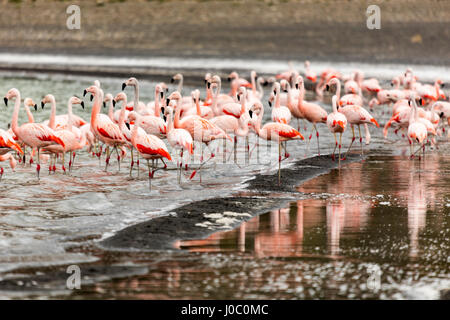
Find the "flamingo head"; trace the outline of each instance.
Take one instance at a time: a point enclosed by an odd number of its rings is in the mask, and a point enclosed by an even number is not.
[[[124,90],[126,86],[134,86],[134,87],[138,86],[138,81],[135,77],[131,77],[123,83],[122,84],[122,91]]]
[[[14,98],[15,98],[19,96],[19,91],[15,88],[11,88],[13,89],[10,89],[7,93],[4,98],[5,105],[7,106],[8,100]]]
[[[176,91],[175,91],[171,93],[168,98],[169,102],[168,102],[169,104],[170,100],[179,100],[177,101],[181,100],[181,96],[180,92]]]
[[[113,102],[113,104],[115,104],[120,101],[127,101],[127,97],[125,93],[124,92],[120,92],[114,97]]]
[[[83,95],[84,96],[88,93],[90,93],[95,96],[100,90],[100,88],[94,85],[89,87],[84,90]]]
[[[182,74],[178,73],[174,75],[171,79],[171,83],[173,83],[176,81],[174,80],[179,80],[179,81],[183,79],[183,78]]]
[[[53,95],[49,94],[48,94],[42,99],[41,104],[42,109],[43,109],[46,103],[55,103],[55,99]]]
[[[210,80],[212,76],[211,73],[206,73],[204,79],[205,84],[207,84],[209,80]]]
[[[75,96],[73,96],[69,99],[69,103],[74,104],[80,104],[84,110],[84,104],[83,100],[82,100],[79,98]]]
[[[37,104],[30,98],[25,98],[24,103],[25,106],[30,107],[34,107],[35,110],[37,110]]]
[[[238,73],[234,71],[229,74],[227,79],[229,80],[227,81],[231,81],[233,79],[238,79],[239,77]]]

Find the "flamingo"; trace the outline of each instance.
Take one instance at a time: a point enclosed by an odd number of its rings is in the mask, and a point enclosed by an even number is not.
[[[95,136],[102,142],[107,145],[107,153],[105,171],[106,171],[109,164],[110,156],[109,147],[113,147],[117,154],[118,164],[120,171],[120,157],[117,148],[126,144],[126,141],[118,125],[113,122],[109,117],[103,114],[100,114],[100,110],[103,100],[103,90],[94,85],[89,87],[84,90],[84,95],[89,92],[94,95],[94,102],[92,108],[90,125],[91,123],[91,129]]]
[[[343,107],[339,107],[338,111],[343,114],[344,114],[350,124],[352,128],[353,138],[352,136],[352,141],[348,149],[344,158],[345,159],[352,145],[356,138],[354,131],[354,125],[358,125],[361,148],[361,156],[363,153],[363,148],[361,131],[360,126],[362,124],[373,124],[379,127],[378,122],[373,118],[369,112],[362,107],[357,105],[347,105]],[[366,136],[371,134],[366,126]]]
[[[326,123],[327,119],[327,113],[320,105],[316,104],[303,100],[304,98],[305,90],[304,85],[304,81],[302,76],[298,76],[298,81],[297,86],[300,86],[300,91],[298,101],[298,107],[299,111],[303,114],[305,119],[313,124],[309,138],[308,145],[312,137],[313,130],[315,130],[316,134],[318,149],[318,154],[320,157],[319,133],[316,126],[317,123]]]
[[[180,73],[178,73],[171,78],[171,83],[174,83],[175,81],[179,81],[178,84],[177,90],[181,95],[183,91],[183,84],[184,78],[182,74]],[[192,102],[192,98],[188,96],[183,96],[180,102],[180,105],[186,104],[190,105]]]
[[[53,116],[53,121],[47,120],[42,123],[48,126],[53,130],[63,129],[67,129],[69,116],[68,114],[56,115],[56,104],[55,97],[51,94],[47,94],[41,102],[42,109],[45,103],[50,103]],[[72,125],[76,127],[80,127],[88,123],[83,119],[76,115],[72,115],[73,120]],[[50,118],[52,119],[52,115]]]
[[[200,91],[198,90],[194,90],[191,94],[192,100],[192,104],[196,107],[192,107],[183,113],[183,117],[182,118],[193,115],[197,115],[201,117],[206,119],[210,119],[214,117],[214,113],[210,107],[206,106],[200,106]]]
[[[179,159],[177,163],[177,169],[179,169],[178,182],[181,183],[181,169],[183,165],[183,151],[186,150],[191,156],[193,153],[193,141],[192,137],[189,132],[183,129],[174,128],[173,117],[173,109],[169,106],[165,108],[165,115],[167,118],[167,139],[172,148],[180,150]],[[187,163],[186,168],[187,170]]]
[[[126,87],[126,86],[130,86],[134,87],[134,100],[127,105],[126,107],[128,111],[136,111],[140,112],[142,110],[146,108],[146,104],[139,100],[139,82],[135,77],[131,77],[123,83],[122,84],[122,90],[123,92]]]
[[[304,63],[305,73],[305,77],[310,81],[313,83],[315,83],[317,81],[317,77],[316,73],[312,70],[310,68],[310,63],[307,59]]]
[[[261,125],[264,113],[264,108],[261,102],[256,102],[253,107],[249,111],[250,118],[255,110],[257,112],[258,116],[255,127],[255,130],[258,136],[268,141],[274,141],[278,142],[278,149],[279,153],[278,162],[279,163],[278,170],[278,183],[281,184],[281,142],[286,142],[290,140],[299,140],[297,139],[305,140],[301,133],[292,127],[287,124],[275,122],[266,123],[261,129]]]
[[[290,111],[288,107],[284,106],[281,106],[280,99],[280,83],[276,82],[274,85],[274,90],[275,100],[274,107],[272,111],[272,121],[287,124],[289,124],[292,116]]]
[[[39,179],[40,167],[40,152],[41,148],[49,146],[49,145],[58,144],[64,148],[65,146],[63,141],[58,137],[54,131],[44,124],[32,123],[27,123],[20,126],[18,124],[18,117],[20,109],[21,99],[19,90],[12,88],[7,93],[3,100],[7,106],[9,100],[15,98],[15,103],[12,117],[11,126],[14,133],[23,143],[31,148],[36,148],[38,153],[38,163],[36,169],[38,179]]]
[[[66,174],[65,161],[65,154],[70,151],[69,170],[70,172],[72,167],[73,162],[72,158],[74,155],[75,151],[82,149],[86,143],[85,136],[81,134],[81,141],[79,135],[73,132],[72,123],[73,122],[72,115],[72,103],[81,104],[84,108],[84,103],[77,97],[70,97],[68,104],[68,119],[67,128],[58,130],[55,131],[56,136],[64,142],[64,146],[60,145],[51,145],[43,148],[43,151],[48,152],[55,155],[54,159],[54,163],[52,167],[52,162],[50,159],[49,172],[56,171],[55,165],[57,156],[58,154],[62,154],[62,169]],[[54,125],[55,119],[55,114],[54,105],[52,102],[52,108],[51,117],[49,121],[50,124]],[[48,97],[52,95],[48,95],[41,101],[42,107],[49,101],[55,101]]]
[[[333,151],[332,158],[334,162],[335,156],[335,151],[337,146],[339,146],[339,165],[340,167],[341,155],[341,142],[343,133],[346,129],[347,123],[347,119],[344,114],[338,112],[337,107],[337,98],[336,94],[332,98],[332,102],[333,112],[327,115],[327,125],[329,129],[333,133],[335,140],[335,147]],[[339,145],[337,140],[336,133],[340,133],[339,141]]]
[[[252,88],[252,84],[247,81],[246,79],[242,78],[240,78],[238,73],[234,71],[228,75],[228,81],[236,80],[239,88],[240,87]]]
[[[410,143],[411,157],[413,159],[415,152],[413,154],[414,146],[415,141],[420,144],[419,151],[422,147],[425,153],[425,142],[427,138],[427,129],[425,125],[421,122],[418,119],[417,105],[415,99],[413,95],[411,95],[410,100],[412,104],[412,108],[409,120],[408,133],[408,138]]]
[[[147,162],[149,181],[149,188],[151,191],[151,179],[153,178],[154,170],[154,160],[166,158],[171,162],[172,159],[168,151],[166,146],[162,140],[155,136],[147,133],[141,128],[142,118],[140,114],[134,111],[135,124],[131,132],[131,142],[133,146],[139,153]],[[152,164],[150,168],[149,160],[152,160]],[[126,126],[129,126],[128,122]]]

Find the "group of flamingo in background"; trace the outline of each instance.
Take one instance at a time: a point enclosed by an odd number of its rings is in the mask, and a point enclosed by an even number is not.
[[[154,100],[146,103],[141,100],[139,82],[134,76],[122,83],[122,91],[114,96],[109,93],[105,95],[98,80],[84,90],[83,96],[90,94],[92,103],[90,122],[72,113],[73,105],[85,106],[85,101],[74,95],[68,101],[66,114],[57,114],[55,97],[48,93],[41,101],[42,108],[49,103],[51,108],[50,119],[42,123],[36,123],[30,108],[37,110],[38,106],[31,98],[25,98],[23,104],[29,120],[19,126],[18,120],[22,102],[21,94],[17,88],[9,89],[4,98],[5,104],[14,99],[12,119],[8,130],[0,129],[0,161],[9,161],[13,171],[19,161],[25,163],[27,154],[30,165],[36,164],[36,172],[39,180],[42,160],[46,159],[49,165],[49,174],[54,173],[59,159],[63,173],[72,170],[76,153],[85,148],[95,157],[105,156],[105,171],[115,151],[120,171],[120,163],[130,153],[130,177],[136,164],[139,174],[139,158],[145,159],[148,167],[149,186],[156,170],[167,168],[166,161],[171,161],[174,154],[177,159],[178,181],[181,182],[183,168],[187,171],[194,149],[201,148],[201,162],[199,167],[190,173],[191,180],[200,168],[216,155],[210,145],[214,140],[223,140],[223,155],[226,160],[226,140],[234,141],[235,162],[238,136],[246,138],[246,151],[248,152],[248,134],[253,131],[259,138],[278,143],[278,180],[281,181],[281,161],[289,157],[287,142],[291,140],[305,140],[299,129],[301,120],[306,131],[308,122],[312,125],[307,144],[316,135],[318,155],[320,151],[318,124],[325,123],[336,140],[331,160],[336,161],[335,149],[339,150],[338,161],[344,160],[356,139],[355,127],[358,127],[361,153],[364,152],[361,125],[365,126],[365,145],[370,142],[369,124],[379,127],[378,121],[362,106],[367,105],[372,113],[383,106],[382,113],[392,113],[383,130],[386,139],[389,127],[394,127],[396,134],[400,131],[411,147],[411,158],[428,144],[437,148],[437,136],[445,132],[445,125],[450,123],[450,103],[445,101],[442,81],[438,80],[432,85],[420,83],[412,68],[391,80],[392,88],[383,89],[376,78],[365,79],[361,70],[345,76],[331,68],[321,71],[319,78],[306,61],[303,76],[291,66],[289,70],[272,77],[257,77],[256,72],[252,70],[250,81],[240,77],[237,72],[232,72],[228,77],[231,92],[223,94],[221,76],[206,73],[205,80],[206,97],[201,99],[199,90],[193,90],[189,96],[183,96],[183,74],[176,74],[170,81],[178,81],[178,89],[170,93],[167,83],[158,83],[154,89]],[[306,100],[305,80],[313,89],[318,101],[323,101],[325,91],[333,92],[330,114],[318,103]],[[263,125],[264,109],[264,87],[271,84],[268,100],[271,111],[271,120]],[[352,139],[345,155],[341,155],[342,137],[349,124],[352,131]],[[129,101],[124,91],[126,87],[132,87],[134,91],[133,99]],[[209,159],[203,160],[203,144],[209,152]],[[64,167],[67,152],[69,156],[68,168]],[[102,106],[108,108],[108,113],[101,113]],[[121,105],[120,110],[114,110],[117,103]],[[0,167],[0,179],[5,171]],[[413,150],[417,142],[419,149]],[[158,168],[159,159],[163,166]]]

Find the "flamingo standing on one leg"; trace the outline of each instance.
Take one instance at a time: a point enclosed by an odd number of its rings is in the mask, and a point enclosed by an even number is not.
[[[304,140],[304,138],[299,131],[290,126],[286,124],[274,122],[266,123],[261,129],[261,125],[264,113],[264,108],[261,102],[256,102],[253,107],[249,111],[250,117],[252,117],[252,112],[254,111],[258,112],[258,118],[255,126],[255,130],[259,137],[266,140],[272,140],[278,142],[278,147],[279,155],[278,160],[279,164],[278,169],[278,181],[281,185],[281,144],[283,141],[296,140],[300,139]]]
[[[15,135],[22,141],[31,148],[36,148],[38,153],[38,163],[36,168],[38,180],[39,179],[40,165],[40,149],[54,144],[58,144],[64,147],[64,142],[60,138],[56,136],[55,132],[46,125],[35,123],[26,123],[19,127],[18,122],[18,117],[21,103],[20,92],[14,88],[9,90],[4,99],[6,106],[9,100],[15,98],[15,104],[11,124],[12,129]]]
[[[333,151],[332,158],[334,162],[335,158],[335,151],[337,146],[339,146],[339,166],[340,168],[341,155],[342,135],[346,128],[347,124],[347,120],[344,114],[338,112],[337,107],[337,102],[338,98],[335,94],[332,98],[333,113],[328,114],[327,121],[327,125],[330,130],[333,134],[335,139],[335,147]],[[336,133],[340,133],[339,144],[337,140]]]

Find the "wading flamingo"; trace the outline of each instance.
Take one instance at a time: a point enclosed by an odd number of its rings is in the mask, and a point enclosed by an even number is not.
[[[101,106],[103,102],[103,90],[95,86],[90,86],[84,90],[84,95],[89,92],[94,95],[94,100],[91,113],[91,129],[96,137],[105,144],[107,145],[107,153],[105,171],[106,171],[109,164],[110,158],[110,152],[109,148],[112,147],[116,151],[119,169],[120,171],[120,156],[117,148],[127,143],[121,132],[120,128],[106,115],[100,113]]]
[[[278,161],[278,183],[281,184],[281,143],[286,142],[290,140],[296,140],[300,139],[304,140],[304,138],[299,131],[290,126],[286,124],[274,122],[267,123],[261,128],[262,121],[264,113],[264,108],[261,102],[256,102],[253,107],[249,110],[249,114],[252,118],[252,113],[256,112],[258,115],[257,121],[255,126],[255,130],[258,136],[268,141],[276,141],[278,144],[278,150],[279,154]]]
[[[327,121],[327,125],[329,129],[333,134],[335,139],[335,145],[332,156],[333,162],[335,159],[335,151],[338,146],[339,149],[339,165],[340,167],[341,155],[342,135],[346,128],[347,124],[347,120],[344,114],[338,112],[337,107],[337,98],[336,94],[332,97],[332,101],[333,113],[328,114]],[[339,144],[336,135],[336,133],[339,133]]]
[[[412,103],[412,107],[410,116],[409,120],[408,133],[408,137],[410,144],[410,149],[411,153],[410,157],[413,158],[415,153],[414,150],[414,145],[416,141],[419,145],[418,152],[422,147],[425,153],[425,143],[427,139],[427,128],[422,122],[418,121],[418,117],[417,106],[414,95],[410,95],[410,103]]]
[[[317,123],[326,123],[327,119],[327,113],[320,105],[306,101],[304,99],[305,92],[304,83],[303,77],[299,76],[297,85],[300,91],[298,101],[298,107],[299,111],[303,114],[305,119],[313,124],[313,127],[309,136],[308,145],[311,140],[314,129],[316,132],[317,143],[318,149],[318,154],[320,157],[319,133],[316,126]]]
[[[55,132],[46,125],[35,123],[28,123],[24,124],[19,127],[18,122],[18,118],[21,102],[20,93],[17,89],[13,88],[8,91],[4,99],[6,106],[9,100],[15,98],[15,104],[11,124],[12,129],[14,133],[23,143],[31,148],[36,148],[38,153],[38,163],[36,169],[38,179],[39,179],[40,167],[40,152],[41,148],[54,144],[58,144],[64,147],[64,142],[60,138],[56,136]]]

